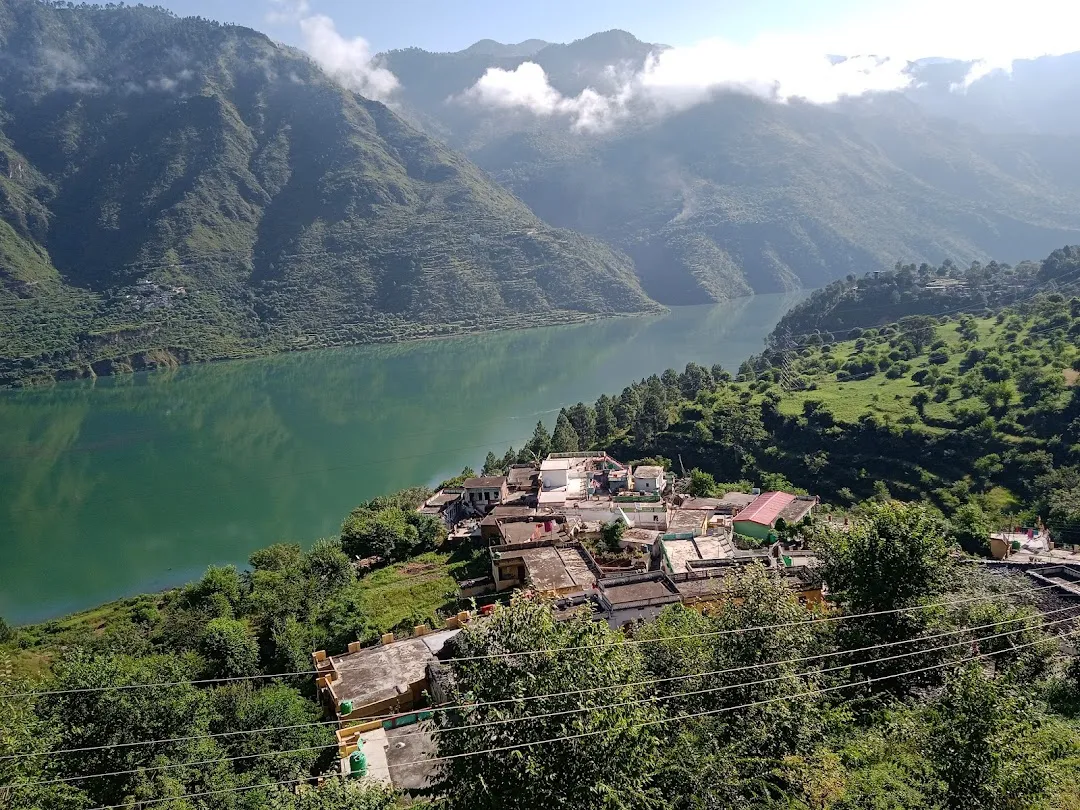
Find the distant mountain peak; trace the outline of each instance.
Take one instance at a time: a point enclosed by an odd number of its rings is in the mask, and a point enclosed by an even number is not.
[[[551,44],[544,40],[533,38],[514,44],[502,43],[489,38],[479,40],[460,52],[464,54],[497,57],[531,57],[544,48]]]

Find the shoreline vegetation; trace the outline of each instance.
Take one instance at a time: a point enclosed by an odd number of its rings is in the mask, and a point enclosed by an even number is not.
[[[570,311],[545,312],[533,316],[526,314],[511,316],[481,324],[464,322],[432,325],[402,322],[400,329],[408,334],[385,332],[363,339],[328,340],[323,336],[309,335],[285,345],[271,343],[254,346],[227,354],[202,354],[196,350],[179,347],[157,347],[133,350],[87,362],[51,370],[37,368],[33,358],[0,358],[0,391],[50,386],[62,382],[145,372],[161,371],[188,365],[219,363],[315,350],[422,342],[495,332],[521,331],[620,318],[641,318],[660,315],[669,312],[671,308],[658,305],[654,308],[633,312],[594,313]],[[27,375],[19,377],[20,370]]]

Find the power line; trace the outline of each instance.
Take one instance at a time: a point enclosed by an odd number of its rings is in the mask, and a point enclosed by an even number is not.
[[[612,648],[626,644],[642,644],[676,640],[684,640],[792,627],[820,623],[826,621],[838,621],[930,609],[1034,593],[1060,586],[1056,583],[1041,586],[922,605],[856,614],[847,614],[768,625],[755,626],[679,636],[649,639],[625,639],[614,644],[583,645],[540,650],[532,650],[459,657],[445,659],[444,663],[546,653],[575,651],[587,649]],[[31,691],[0,694],[0,699],[9,699],[28,696],[43,697],[70,694],[79,694],[152,688],[160,688],[262,679],[320,675],[325,673],[315,670],[194,680],[52,690]]]
[[[443,761],[470,756],[503,752],[528,747],[593,736],[614,731],[623,731],[675,721],[713,715],[800,698],[811,697],[855,686],[864,685],[948,667],[1041,644],[1052,643],[1059,639],[1041,639],[1037,641],[1014,646],[1004,650],[991,651],[955,661],[945,662],[913,670],[873,677],[845,684],[799,693],[782,695],[774,698],[692,714],[654,720],[613,729],[603,729],[480,751],[464,753],[395,764],[389,767],[402,767],[436,761]],[[1065,638],[1079,631],[1071,631],[1058,638]]]
[[[635,645],[655,643],[672,640],[686,640],[793,627],[905,613],[940,607],[945,607],[1004,596],[1035,592],[1059,586],[1054,584],[1039,587],[989,596],[979,596],[942,602],[854,614],[843,614],[775,624],[730,629],[662,638],[630,639],[625,640],[620,644]],[[446,662],[456,662],[521,656],[554,652],[567,652],[602,648],[613,646],[608,643],[557,648],[553,650],[532,650],[495,653],[449,658]]]
[[[941,663],[917,669],[873,677],[858,681],[790,695],[784,695],[734,706],[658,719],[616,728],[606,728],[495,748],[393,764],[388,767],[403,767],[497,753],[595,736],[606,733],[617,732],[732,712],[777,702],[812,697],[837,691],[855,686],[866,685],[953,666],[1052,641],[1048,639],[1017,646],[1007,650],[991,651],[955,661]],[[309,783],[312,777],[298,779],[274,781],[257,784],[139,801],[141,805],[155,804],[182,799],[243,792],[265,788]],[[128,805],[109,805],[94,807],[89,810],[121,810]],[[327,778],[345,778],[342,773],[327,775]]]
[[[788,680],[792,678],[818,675],[932,653],[961,646],[994,640],[1033,630],[1041,630],[1074,621],[1078,616],[1074,615],[1052,622],[1047,622],[1032,628],[1025,627],[1003,633],[986,636],[879,658],[872,658],[862,661],[842,664],[826,668],[786,674],[775,677],[659,696],[644,697],[644,702],[666,700],[713,693]],[[642,699],[628,702],[582,707],[541,714],[499,719],[458,727],[435,728],[431,733],[441,733],[487,727],[520,721],[536,720],[596,710],[623,707],[640,704]],[[763,667],[777,666],[786,662],[771,662],[754,666]],[[711,673],[696,673],[682,678],[703,677]],[[404,737],[404,733],[393,735],[388,734],[387,738]],[[619,687],[628,687],[634,684],[620,684]],[[852,651],[839,651],[837,655]]]
[[[474,709],[480,707],[583,694],[620,688],[643,686],[708,676],[730,674],[768,667],[796,663],[893,647],[905,644],[919,643],[958,634],[973,632],[1025,620],[1031,617],[1015,617],[1010,619],[974,627],[962,628],[933,635],[872,645],[860,648],[842,650],[779,661],[767,662],[707,672],[598,687],[491,701],[429,707],[421,711],[429,712]],[[331,720],[276,727],[213,733],[155,740],[128,742],[40,752],[27,752],[0,757],[0,761],[31,757],[75,753],[114,748],[127,748],[214,738],[316,727],[354,722],[350,720]],[[412,711],[362,718],[363,722],[395,719],[417,712]],[[1076,605],[1050,611],[1042,615],[1047,616],[1075,609]],[[1053,625],[1072,620],[1075,616],[1049,623],[1045,623],[1039,627]],[[170,685],[181,685],[188,682],[178,682]],[[680,637],[670,637],[662,640],[672,640]],[[957,644],[931,649],[942,649]],[[1019,631],[1038,628],[1021,628]],[[913,654],[932,650],[920,650]],[[1019,591],[1005,595],[1027,592]],[[889,660],[883,658],[876,661]]]
[[[983,637],[970,641],[963,641],[881,658],[875,658],[840,665],[824,669],[790,673],[778,677],[754,680],[704,689],[649,697],[629,702],[581,707],[536,715],[500,719],[461,726],[434,729],[429,733],[439,733],[468,730],[513,722],[544,719],[595,710],[615,708],[713,693],[777,682],[792,678],[813,676],[935,652],[967,644],[984,642],[1034,630],[1041,630],[1075,620],[1077,615],[1052,622],[1045,622],[1036,627],[1027,627]],[[44,781],[5,784],[0,787],[29,787],[171,769],[322,750],[340,746],[339,742],[324,745],[264,752],[253,754],[234,756],[101,773],[69,776]],[[631,688],[642,685],[694,678],[809,660],[826,656],[819,655],[751,665],[713,672],[700,672],[677,677],[609,685],[606,689]],[[936,637],[932,636],[850,650],[840,650],[826,655],[843,655],[900,644],[926,641]],[[560,696],[580,693],[579,691],[461,705],[468,708],[520,701],[529,698]],[[1024,620],[1029,617],[1020,617],[993,624],[953,631],[949,634],[973,631],[1002,624]],[[386,736],[391,739],[413,733],[410,731]],[[1055,612],[1076,609],[1072,606]]]
[[[117,771],[69,776],[40,781],[0,784],[0,788],[16,788],[37,787],[83,780],[129,775],[138,773],[185,768],[283,755],[318,751],[339,747],[338,742],[317,746],[261,752],[252,754],[215,758],[196,761],[135,768]]]

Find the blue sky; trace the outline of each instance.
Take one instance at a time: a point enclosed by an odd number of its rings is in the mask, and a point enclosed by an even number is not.
[[[876,0],[675,0],[479,0],[308,0],[309,13],[331,16],[342,35],[365,37],[375,52],[414,45],[430,50],[459,50],[484,37],[510,43],[534,37],[563,43],[600,31],[621,27],[644,40],[676,45],[690,44],[707,37],[720,37],[742,43],[777,27],[788,30],[837,24],[857,10],[864,14],[869,7],[893,5]],[[156,0],[181,15],[197,15],[253,27],[292,44],[301,44],[297,27],[285,19],[271,21],[267,16],[276,8],[271,0]]]

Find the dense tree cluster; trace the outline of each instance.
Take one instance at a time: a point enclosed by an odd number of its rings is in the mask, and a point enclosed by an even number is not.
[[[417,509],[430,494],[428,490],[414,489],[387,496],[377,497],[356,507],[344,521],[341,530],[341,546],[345,553],[361,558],[377,556],[386,561],[402,560],[422,552],[431,550],[446,537],[445,527],[437,518],[419,513]]]
[[[907,316],[922,315],[926,316],[945,311],[974,311],[1001,306],[1029,294],[1038,283],[1067,270],[1067,258],[1055,259],[1063,251],[1058,251],[1042,263],[1024,262],[1014,267],[1006,264],[974,262],[965,269],[946,259],[940,266],[897,263],[893,271],[877,271],[860,276],[850,274],[817,290],[783,316],[770,337],[771,344],[782,349],[787,343],[802,343],[817,333],[827,339],[848,334],[852,329],[874,327],[895,322]]]

